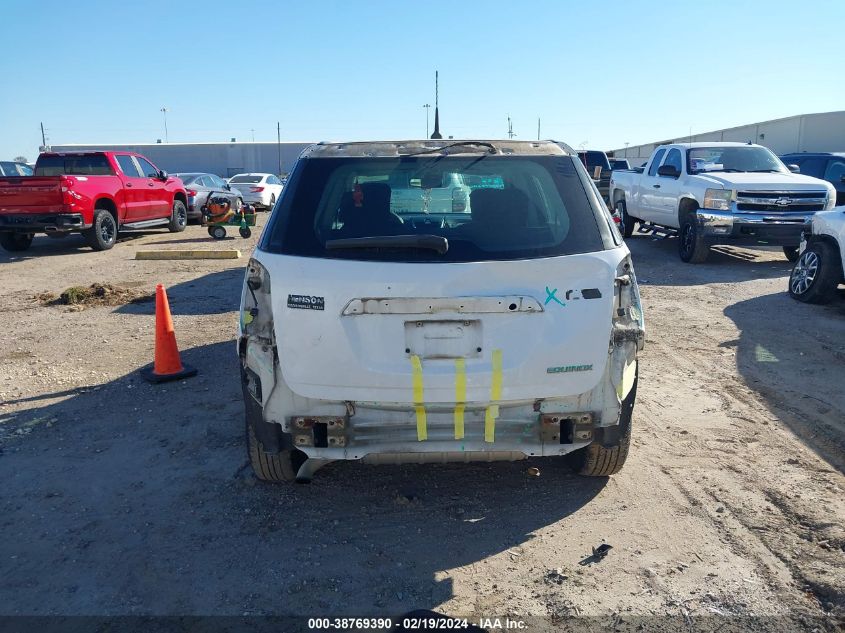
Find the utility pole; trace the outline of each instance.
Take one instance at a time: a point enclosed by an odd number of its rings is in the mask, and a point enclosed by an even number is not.
[[[512,139],[516,134],[513,132],[512,121],[509,115],[507,118],[508,124],[508,135],[509,139]]]
[[[252,140],[253,144],[255,142],[254,133],[255,132],[254,128],[251,128]]]
[[[427,103],[421,107],[425,108],[426,114],[426,133],[425,138],[427,139],[429,136],[429,113],[431,105]]]
[[[46,151],[47,147],[45,130],[44,127],[43,122],[40,123],[42,138],[42,145],[43,151]]]
[[[167,116],[166,118],[166,116],[168,109],[167,107],[163,107],[159,110],[163,113],[164,119],[165,139],[165,143],[169,142],[168,141]]]
[[[278,171],[277,175],[281,178],[282,170],[281,147],[280,132],[280,122],[277,122],[277,137],[278,159]]]
[[[537,134],[537,138],[538,142],[540,140],[541,130],[541,121],[540,117],[538,117]]]

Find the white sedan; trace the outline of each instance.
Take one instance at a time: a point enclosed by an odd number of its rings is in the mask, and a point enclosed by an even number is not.
[[[233,176],[228,182],[231,188],[241,191],[243,202],[270,210],[280,196],[284,186],[281,180],[276,175],[265,173],[246,173]]]

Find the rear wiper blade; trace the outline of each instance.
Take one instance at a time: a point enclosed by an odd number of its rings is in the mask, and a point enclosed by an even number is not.
[[[486,142],[464,141],[451,143],[444,146],[407,154],[403,154],[403,156],[414,156],[441,152],[442,151],[454,147],[485,147],[489,149],[489,153],[494,154],[498,152],[497,148],[491,143]]]
[[[325,244],[326,250],[377,248],[419,248],[435,250],[438,254],[443,255],[448,251],[449,245],[448,240],[444,237],[435,235],[425,234],[419,235],[374,236],[328,240]]]

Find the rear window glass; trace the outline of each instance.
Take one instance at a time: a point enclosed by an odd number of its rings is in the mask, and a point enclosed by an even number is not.
[[[0,161],[0,175],[5,176],[29,176],[33,175],[33,170],[28,166],[26,164],[9,161]]]
[[[430,156],[391,158],[319,158],[302,160],[288,190],[262,238],[262,250],[299,256],[367,260],[456,262],[547,257],[603,250],[604,246],[597,218],[571,156],[524,157],[483,155],[454,157]],[[446,238],[449,248],[443,255],[432,249],[391,245],[337,248],[334,239],[431,235]]]
[[[244,175],[242,176],[234,176],[230,181],[230,183],[243,183],[252,184],[261,182],[263,176],[253,175]]]
[[[608,158],[603,152],[595,151],[578,152],[582,162],[586,167],[590,168],[589,170],[592,174],[592,168],[597,167],[608,168],[610,167]]]
[[[110,175],[114,173],[105,155],[99,154],[68,156],[43,156],[38,159],[34,175],[41,176],[74,175],[86,176],[97,175]]]

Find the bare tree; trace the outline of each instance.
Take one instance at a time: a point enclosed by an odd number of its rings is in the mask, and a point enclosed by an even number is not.
[[[24,163],[28,163],[28,161],[26,157],[21,155],[22,156],[18,156],[13,159],[14,162]]]

